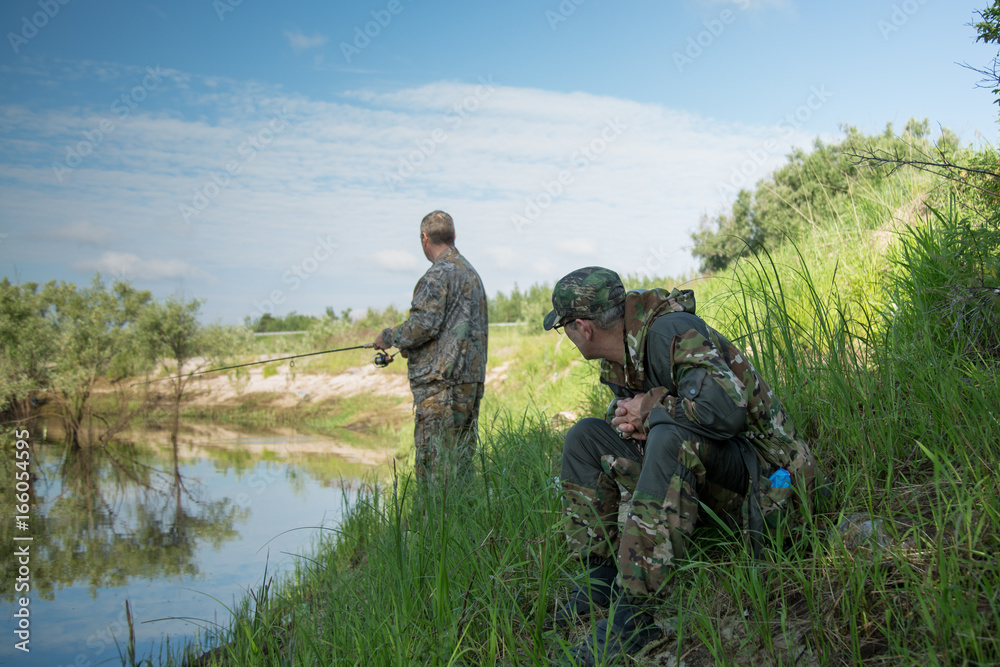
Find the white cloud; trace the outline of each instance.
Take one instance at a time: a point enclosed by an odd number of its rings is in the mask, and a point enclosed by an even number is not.
[[[568,255],[576,257],[597,257],[600,253],[597,242],[592,238],[572,237],[556,242],[556,248]]]
[[[506,270],[521,268],[524,264],[523,260],[523,256],[514,249],[508,246],[492,246],[483,251],[492,261],[495,267]]]
[[[318,34],[316,34],[310,37],[297,30],[287,30],[282,33],[288,40],[290,45],[294,51],[299,52],[320,46],[326,43],[328,37]]]
[[[109,252],[102,253],[99,259],[81,260],[73,264],[74,268],[86,271],[97,271],[117,278],[129,280],[154,280],[178,278],[210,278],[208,274],[179,259],[165,260],[143,259],[133,253]]]
[[[570,271],[576,269],[570,269],[558,274],[558,264],[547,258],[540,258],[534,262],[533,267],[534,271],[538,274],[551,277],[543,280],[544,283],[553,284],[561,277]]]
[[[398,250],[385,250],[376,252],[372,255],[372,259],[376,265],[389,271],[401,273],[411,273],[420,267],[420,263],[417,257],[409,252]]]
[[[79,220],[44,232],[41,237],[49,240],[62,241],[69,241],[77,243],[99,246],[106,246],[114,238],[115,234],[111,228],[95,225],[85,220]]]

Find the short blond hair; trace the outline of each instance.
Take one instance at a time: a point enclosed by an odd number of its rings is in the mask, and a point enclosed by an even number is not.
[[[421,222],[420,229],[421,233],[426,235],[431,242],[438,245],[442,244],[452,246],[455,240],[455,235],[453,219],[450,215],[440,210],[436,210],[426,215]]]

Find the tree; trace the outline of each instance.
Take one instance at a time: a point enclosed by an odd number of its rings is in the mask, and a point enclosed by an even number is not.
[[[52,304],[46,315],[55,332],[55,344],[52,356],[52,385],[60,404],[68,438],[75,448],[82,444],[84,434],[88,443],[107,442],[110,437],[127,426],[131,413],[127,408],[121,382],[135,372],[137,362],[141,357],[134,325],[142,309],[151,299],[150,292],[136,290],[127,281],[116,281],[108,288],[97,273],[88,288],[78,290],[74,284],[49,282],[42,295]],[[104,425],[104,432],[95,439],[94,425],[95,415],[92,404],[95,391],[101,382],[108,382],[115,391],[120,405],[111,422],[104,416],[96,416]]]
[[[12,285],[5,277],[0,284],[0,415],[10,415],[16,422],[28,418],[34,394],[48,386],[50,380],[49,365],[53,353],[54,331],[45,316],[50,304],[37,284]]]
[[[299,314],[293,311],[282,317],[275,317],[270,312],[266,312],[258,318],[254,319],[247,317],[243,320],[247,327],[258,333],[270,333],[308,330],[313,325],[321,321],[321,319],[311,315]],[[332,308],[327,307],[326,314],[329,319],[336,319],[335,315],[331,316]],[[344,313],[349,314],[349,309]]]
[[[198,300],[183,301],[170,297],[164,304],[153,302],[144,308],[139,320],[139,330],[145,352],[154,365],[162,364],[166,371],[173,374],[171,381],[174,397],[174,408],[172,438],[176,444],[176,435],[179,428],[179,408],[187,384],[191,379],[190,375],[184,376],[185,366],[198,355],[202,347],[202,334],[197,318],[202,302]],[[162,357],[172,360],[174,365],[171,369]],[[193,370],[200,370],[199,366]]]
[[[995,0],[992,6],[978,12],[981,21],[973,25],[978,33],[976,41],[981,41],[987,44],[992,43],[1000,44],[1000,0]],[[1000,105],[1000,73],[998,69],[1000,65],[1000,52],[994,58],[990,69],[984,69],[970,68],[984,75],[983,87],[996,86],[991,90],[997,97],[996,102]]]
[[[164,303],[153,302],[144,307],[138,321],[138,329],[142,347],[147,359],[171,376],[174,403],[172,436],[175,443],[179,424],[180,405],[192,374],[212,366],[223,365],[231,358],[238,355],[249,346],[250,331],[243,327],[224,327],[220,325],[202,326],[198,321],[198,315],[203,301],[169,297]]]
[[[695,258],[701,259],[701,269],[705,271],[715,271],[725,269],[733,259],[747,248],[760,247],[759,230],[754,229],[752,193],[744,189],[739,192],[731,210],[731,215],[721,215],[713,219],[703,216],[700,221],[698,231],[692,234],[694,245],[692,253]]]
[[[957,136],[943,127],[937,145],[931,144],[929,120],[909,119],[901,136],[895,136],[890,123],[881,134],[865,137],[855,127],[844,126],[845,137],[840,143],[827,145],[818,139],[809,153],[796,148],[788,157],[788,163],[756,183],[752,190],[741,190],[728,213],[712,218],[703,218],[692,238],[694,245],[692,254],[701,260],[701,270],[718,271],[726,268],[741,254],[757,251],[761,248],[775,249],[788,241],[796,241],[804,237],[819,220],[828,219],[835,215],[839,205],[850,197],[853,189],[886,178],[903,164],[920,168],[920,161],[952,154],[957,146]]]

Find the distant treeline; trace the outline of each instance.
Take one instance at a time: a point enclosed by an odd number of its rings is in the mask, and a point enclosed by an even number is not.
[[[392,305],[381,311],[369,308],[363,316],[355,317],[351,308],[343,309],[338,316],[334,308],[327,307],[324,316],[301,314],[293,311],[283,316],[277,316],[267,312],[256,318],[246,317],[243,324],[254,333],[267,333],[301,331],[311,331],[319,327],[329,327],[334,324],[343,327],[356,327],[362,329],[378,329],[398,323],[405,316]]]

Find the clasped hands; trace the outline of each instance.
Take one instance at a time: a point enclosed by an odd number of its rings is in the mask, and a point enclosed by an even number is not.
[[[638,440],[646,440],[647,436],[644,431],[643,421],[640,415],[640,407],[645,394],[641,393],[629,399],[619,399],[611,424],[622,438],[632,438]]]

